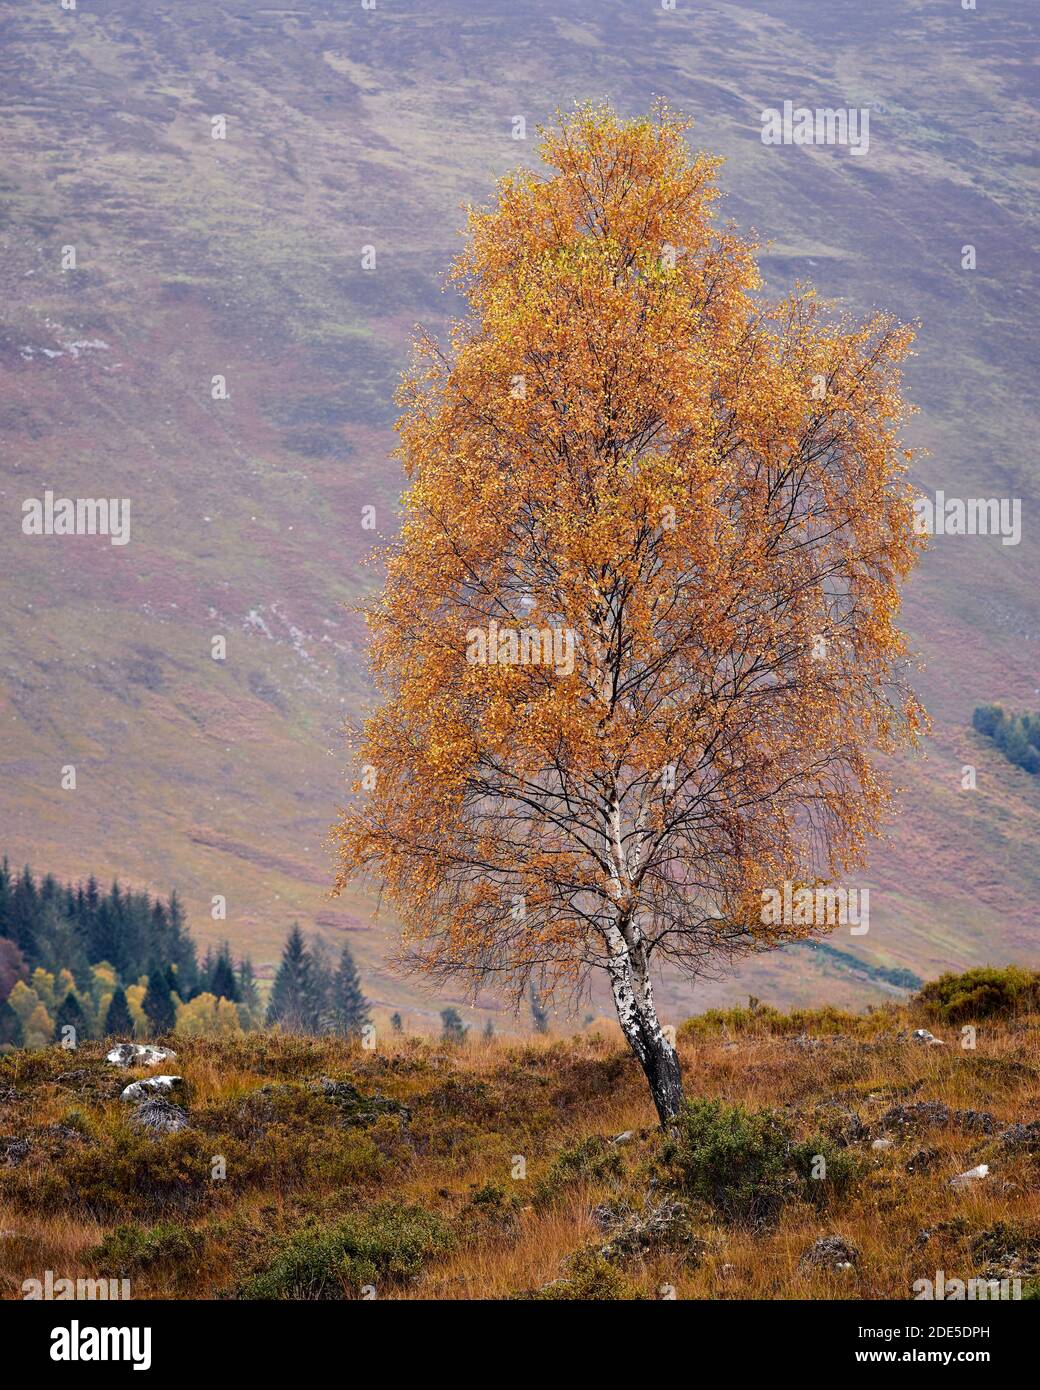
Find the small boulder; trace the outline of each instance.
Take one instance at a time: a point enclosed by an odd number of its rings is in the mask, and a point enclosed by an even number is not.
[[[29,1140],[16,1136],[0,1136],[0,1165],[11,1166],[16,1166],[23,1162],[28,1155],[30,1147]]]
[[[136,1102],[146,1099],[150,1096],[169,1093],[183,1086],[183,1077],[175,1075],[161,1075],[143,1079],[129,1084],[121,1093],[121,1100],[128,1102]]]
[[[176,1054],[171,1050],[150,1044],[120,1043],[106,1054],[106,1061],[113,1065],[121,1067],[153,1067],[164,1061],[176,1059]]]
[[[803,1254],[799,1263],[799,1268],[803,1274],[821,1270],[846,1272],[856,1269],[859,1259],[859,1250],[855,1245],[837,1234],[818,1238]]]
[[[173,1133],[189,1127],[189,1121],[186,1112],[178,1106],[160,1097],[145,1100],[138,1105],[130,1117],[130,1124],[161,1134]]]
[[[989,1165],[983,1163],[952,1178],[949,1184],[953,1189],[963,1189],[971,1187],[977,1182],[984,1180],[990,1173]]]

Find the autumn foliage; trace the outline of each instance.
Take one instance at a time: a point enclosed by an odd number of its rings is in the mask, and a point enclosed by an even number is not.
[[[521,985],[533,973],[543,993],[583,987],[592,969],[606,970],[625,1033],[644,1066],[664,1117],[677,1105],[678,1081],[654,1011],[650,968],[668,962],[697,974],[727,956],[807,933],[806,926],[761,923],[763,887],[835,882],[878,831],[891,792],[876,759],[914,736],[922,713],[901,680],[907,659],[897,620],[900,587],[919,554],[898,430],[905,411],[898,378],[913,332],[882,315],[856,325],[831,318],[807,289],[764,303],[752,245],[716,221],[718,159],[689,153],[683,124],[662,107],[652,118],[624,122],[608,110],[582,108],[543,135],[544,172],[506,177],[490,210],[470,211],[468,243],[452,273],[470,303],[444,351],[420,334],[416,364],[401,390],[400,452],[410,479],[400,541],[386,557],[386,586],[368,614],[380,700],[357,751],[370,783],[339,824],[340,883],[365,870],[380,878],[405,925],[405,957],[425,970]]]

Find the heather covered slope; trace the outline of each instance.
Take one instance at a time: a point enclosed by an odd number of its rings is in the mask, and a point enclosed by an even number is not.
[[[1033,918],[1040,870],[1030,848],[1039,787],[969,729],[972,707],[989,699],[1035,708],[1036,552],[1032,527],[1035,348],[1027,309],[1035,291],[1031,120],[1025,58],[1034,21],[1025,0],[965,12],[924,3],[725,3],[667,11],[619,3],[380,4],[375,11],[307,0],[291,8],[82,0],[75,13],[41,3],[0,5],[6,100],[0,243],[5,621],[0,713],[2,850],[73,876],[101,868],[162,893],[178,888],[201,942],[225,936],[272,963],[290,920],[351,936],[371,996],[429,1028],[440,1005],[385,970],[393,922],[372,923],[372,900],[358,893],[331,905],[323,838],[343,789],[339,723],[365,701],[362,628],[346,609],[374,580],[361,563],[377,533],[362,529],[363,507],[375,506],[377,532],[390,536],[402,477],[390,457],[391,393],[416,319],[437,332],[455,306],[439,282],[456,244],[460,200],[487,197],[495,176],[530,157],[531,143],[510,139],[515,115],[534,125],[574,98],[608,96],[623,113],[645,110],[658,93],[696,118],[695,142],[725,155],[726,213],[771,240],[762,261],[771,293],[804,277],[860,314],[877,305],[923,322],[908,385],[920,410],[912,440],[931,449],[914,478],[953,495],[1022,497],[1023,543],[1005,548],[996,537],[939,539],[912,586],[906,620],[923,663],[919,686],[937,724],[926,758],[906,765],[904,814],[871,865],[871,933],[833,942],[870,963],[927,976],[944,966],[1037,957]],[[753,993],[777,1001],[880,999],[880,985],[805,950],[756,962],[731,983],[701,988],[698,1003]],[[784,101],[871,106],[870,152],[763,147],[758,111]],[[21,502],[50,488],[60,495],[130,497],[132,542],[20,535]],[[662,997],[671,1016],[690,1011],[689,989],[669,984]],[[978,790],[960,790],[962,764],[979,766]],[[227,923],[208,917],[213,894],[227,897]],[[77,790],[60,790],[61,767],[76,764]],[[978,270],[960,269],[964,244],[977,246]],[[212,636],[228,637],[227,661],[211,659]],[[210,139],[215,114],[227,115],[227,140]],[[230,399],[211,399],[213,376],[225,376]],[[77,270],[60,269],[66,245],[76,247]],[[375,247],[376,269],[362,270],[363,247]]]
[[[435,1298],[630,1298],[909,1299],[919,1279],[1021,1279],[1023,1295],[1036,1297],[1040,1272],[1040,1057],[1035,997],[1004,1018],[984,1015],[992,992],[972,990],[943,1022],[919,1005],[848,1016],[832,1009],[784,1015],[764,1009],[693,1018],[680,1029],[679,1046],[692,1104],[668,1142],[662,1137],[638,1066],[612,1027],[568,1037],[474,1040],[459,1045],[381,1036],[373,1052],[345,1042],[256,1034],[234,1041],[174,1039],[177,1055],[154,1068],[183,1076],[173,1101],[121,1101],[127,1082],[149,1074],[112,1067],[99,1044],[0,1057],[0,1297],[19,1298],[27,1278],[129,1279],[132,1298],[359,1298]],[[960,1046],[966,1021],[975,1024],[975,1048]],[[913,1038],[918,1026],[943,1039],[942,1046]]]

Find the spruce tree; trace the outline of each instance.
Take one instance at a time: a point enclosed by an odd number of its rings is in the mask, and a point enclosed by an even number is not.
[[[310,1011],[309,997],[311,982],[311,959],[298,923],[293,924],[284,947],[281,961],[270,996],[267,1018],[268,1025],[279,1024],[288,1031],[300,1032],[307,1031],[307,1022]]]
[[[338,969],[333,980],[331,995],[331,1010],[333,1027],[336,1032],[344,1036],[358,1036],[370,1020],[369,1005],[362,991],[358,972],[348,945],[343,945]]]
[[[156,1037],[170,1032],[174,1028],[176,1020],[176,1007],[163,970],[154,966],[150,973],[148,984],[142,1007]]]
[[[468,1031],[468,1026],[464,1024],[458,1010],[453,1007],[448,1007],[441,1012],[442,1030],[442,1042],[449,1043],[461,1043],[465,1038]]]
[[[76,1046],[88,1037],[89,1026],[80,1002],[73,990],[69,990],[57,1011],[55,1027],[55,1041],[60,1043],[64,1041],[63,1029],[70,1027],[74,1029],[72,1040]]]
[[[109,1003],[104,1023],[105,1036],[128,1038],[132,1036],[134,1031],[134,1025],[124,990],[120,985],[115,991]]]
[[[240,997],[233,964],[228,943],[225,942],[215,963],[209,985],[209,991],[219,998],[223,997],[235,1003],[239,1002]]]

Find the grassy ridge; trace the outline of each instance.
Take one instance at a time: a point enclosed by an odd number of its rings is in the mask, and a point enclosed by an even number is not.
[[[99,1045],[16,1054],[0,1060],[0,1208],[0,1290],[16,1299],[26,1277],[127,1277],[134,1297],[361,1297],[365,1285],[390,1298],[656,1298],[667,1285],[681,1298],[907,1298],[921,1277],[1021,1277],[1027,1289],[1040,1271],[1040,1233],[1035,1196],[1040,1170],[1040,1014],[1022,1011],[976,1021],[975,1049],[959,1047],[959,1031],[935,1024],[933,1005],[887,1006],[867,1015],[741,1011],[691,1020],[678,1039],[691,1105],[671,1140],[660,1135],[639,1069],[609,1030],[562,1039],[469,1041],[449,1048],[415,1038],[381,1039],[375,1052],[337,1041],[254,1034],[233,1042],[177,1040],[186,1128],[156,1138],[139,1129],[118,1093],[129,1077],[106,1063]],[[853,1249],[852,1269],[808,1266],[804,1258],[816,1241],[834,1235]],[[956,1191],[950,1179],[984,1161],[990,1176]],[[929,1023],[947,1040],[943,1047],[915,1041],[910,1032]],[[814,1178],[812,1165],[822,1154],[827,1175]]]

